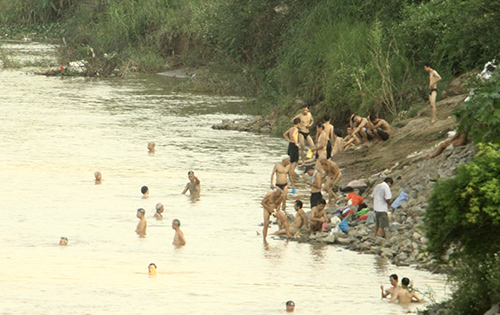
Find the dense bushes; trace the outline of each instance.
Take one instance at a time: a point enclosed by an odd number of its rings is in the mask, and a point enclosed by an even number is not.
[[[454,313],[459,314],[483,314],[492,304],[500,301],[500,257],[500,236],[498,232],[500,225],[500,152],[498,145],[481,145],[480,150],[474,161],[466,165],[462,165],[457,169],[456,177],[436,183],[426,211],[425,220],[428,240],[428,250],[435,257],[450,264],[449,276],[456,284],[457,288],[454,293],[453,303]]]
[[[500,3],[487,0],[389,0],[385,1],[365,0],[259,0],[245,1],[223,0],[16,0],[0,0],[0,27],[7,25],[47,22],[60,22],[67,43],[60,52],[65,60],[89,59],[92,47],[97,65],[105,64],[109,70],[115,66],[142,71],[154,71],[176,67],[204,67],[210,69],[209,74],[198,76],[198,82],[215,82],[229,91],[258,97],[256,104],[272,104],[267,109],[277,109],[283,114],[292,116],[294,99],[301,98],[311,105],[315,116],[326,113],[333,115],[336,125],[352,112],[366,114],[373,112],[387,118],[391,118],[417,101],[425,102],[427,79],[421,64],[431,61],[443,78],[443,84],[450,80],[451,75],[470,70],[500,55],[500,23]]]

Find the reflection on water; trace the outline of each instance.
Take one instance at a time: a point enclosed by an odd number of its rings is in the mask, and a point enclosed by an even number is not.
[[[271,314],[283,312],[286,300],[293,299],[297,304],[295,312],[306,314],[328,314],[340,309],[347,314],[403,314],[408,309],[380,300],[380,286],[392,272],[409,277],[417,288],[432,288],[439,300],[445,295],[443,277],[410,268],[398,268],[372,255],[363,255],[334,246],[316,245],[270,238],[265,245],[255,231],[261,231],[262,214],[261,199],[267,191],[272,164],[286,151],[287,145],[282,139],[240,132],[213,130],[210,126],[224,119],[237,119],[245,104],[238,98],[171,93],[172,81],[162,76],[140,75],[121,80],[88,80],[80,78],[54,78],[30,75],[17,71],[1,71],[0,76],[0,144],[0,190],[4,219],[1,224],[0,241],[0,314],[207,314]],[[203,183],[201,196],[181,195],[188,170],[193,170]],[[188,245],[177,248],[171,245],[174,235],[170,222],[178,217]],[[144,207],[148,224],[146,238],[140,238],[134,233],[137,223],[136,210]],[[153,219],[157,202],[164,204],[163,220]],[[152,262],[158,265],[158,274],[151,278],[147,275],[147,265]],[[149,198],[141,199],[140,188],[146,184],[152,192]],[[94,170],[101,170],[104,180],[98,186],[94,180]],[[148,156],[147,144],[155,140],[157,152]],[[57,246],[61,235],[69,238],[68,246]]]

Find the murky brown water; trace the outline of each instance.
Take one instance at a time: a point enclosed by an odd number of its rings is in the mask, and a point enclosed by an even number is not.
[[[283,139],[238,132],[212,130],[209,126],[222,120],[239,118],[246,105],[239,98],[171,93],[172,80],[158,75],[138,75],[121,80],[97,80],[35,76],[23,70],[0,70],[0,203],[3,215],[0,226],[0,314],[284,314],[284,302],[291,298],[297,303],[296,314],[401,314],[416,308],[389,304],[380,300],[380,283],[388,284],[388,274],[395,273],[409,277],[420,291],[433,291],[434,298],[441,299],[446,293],[443,277],[410,268],[398,268],[372,255],[362,255],[334,246],[315,246],[270,238],[267,246],[256,233],[262,220],[260,201],[268,188],[272,164],[288,148]],[[202,194],[198,200],[180,194],[186,182],[188,169],[193,169],[202,181]],[[173,218],[180,218],[188,245],[177,249],[171,245],[173,234],[170,223]],[[148,225],[147,237],[140,239],[134,232],[137,223],[136,210],[139,206],[145,208]],[[152,219],[156,202],[162,202],[166,208],[163,222]],[[150,278],[147,274],[147,266],[151,261],[158,265],[158,276]],[[156,141],[158,152],[153,156],[147,155],[147,141]],[[97,169],[103,173],[104,183],[95,186],[92,175]],[[151,187],[150,199],[141,199],[140,188],[143,184]],[[60,236],[69,237],[69,247],[57,246]]]

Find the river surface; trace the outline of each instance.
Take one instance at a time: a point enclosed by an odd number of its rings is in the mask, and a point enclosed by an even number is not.
[[[243,119],[247,104],[238,98],[173,92],[172,87],[177,81],[158,75],[135,75],[122,79],[59,78],[34,75],[25,69],[15,70],[0,70],[0,204],[3,216],[0,222],[0,314],[284,314],[285,302],[290,299],[296,302],[296,314],[401,314],[423,308],[424,304],[405,306],[389,304],[380,299],[380,284],[389,286],[388,276],[393,273],[408,277],[427,299],[441,300],[449,293],[443,277],[408,267],[397,267],[378,257],[349,251],[337,246],[313,245],[270,238],[266,245],[255,231],[261,231],[262,213],[260,201],[268,189],[271,170],[278,157],[286,152],[287,143],[281,138],[242,132],[213,130],[210,126],[224,119]],[[187,173],[191,168],[200,179],[202,192],[199,199],[180,194],[187,182]],[[177,248],[171,245],[174,233],[170,221],[178,217],[187,240],[187,246]],[[138,222],[136,209],[145,208],[148,225],[146,238],[139,238],[134,231]],[[164,220],[153,219],[154,207],[159,201],[165,205]],[[147,267],[152,261],[158,266],[158,274],[151,278],[147,273]],[[149,199],[141,199],[140,187],[147,184],[151,193]],[[148,141],[156,141],[157,152],[151,156],[147,151]],[[98,170],[103,173],[103,182],[99,185],[94,182],[93,173]],[[69,239],[68,246],[58,246],[61,235]]]

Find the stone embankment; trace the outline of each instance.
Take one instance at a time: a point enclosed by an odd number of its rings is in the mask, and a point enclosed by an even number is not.
[[[232,120],[224,119],[220,124],[216,124],[212,126],[213,129],[222,130],[229,130],[246,131],[258,133],[270,134],[272,131],[272,123],[270,119],[264,116],[253,116],[249,118],[242,120]]]
[[[347,233],[339,232],[332,234],[328,232],[321,232],[310,238],[308,231],[302,231],[295,240],[301,242],[337,244],[347,249],[364,253],[378,255],[386,258],[396,265],[403,266],[414,266],[432,271],[436,268],[424,251],[426,244],[425,232],[423,224],[425,210],[428,205],[427,201],[432,189],[432,184],[438,180],[445,179],[453,176],[459,164],[470,162],[473,158],[475,153],[474,145],[470,145],[454,148],[449,147],[439,156],[434,159],[426,159],[426,152],[414,153],[392,167],[370,177],[364,180],[367,184],[367,188],[363,196],[367,205],[372,209],[372,203],[369,197],[373,186],[383,181],[384,177],[391,177],[395,180],[392,189],[393,197],[397,197],[403,190],[408,196],[407,201],[391,214],[389,231],[392,235],[387,239],[373,236],[373,224],[367,225],[365,221],[360,221],[355,217],[347,218],[350,226]],[[328,208],[326,212],[331,213],[346,207],[345,203]]]

